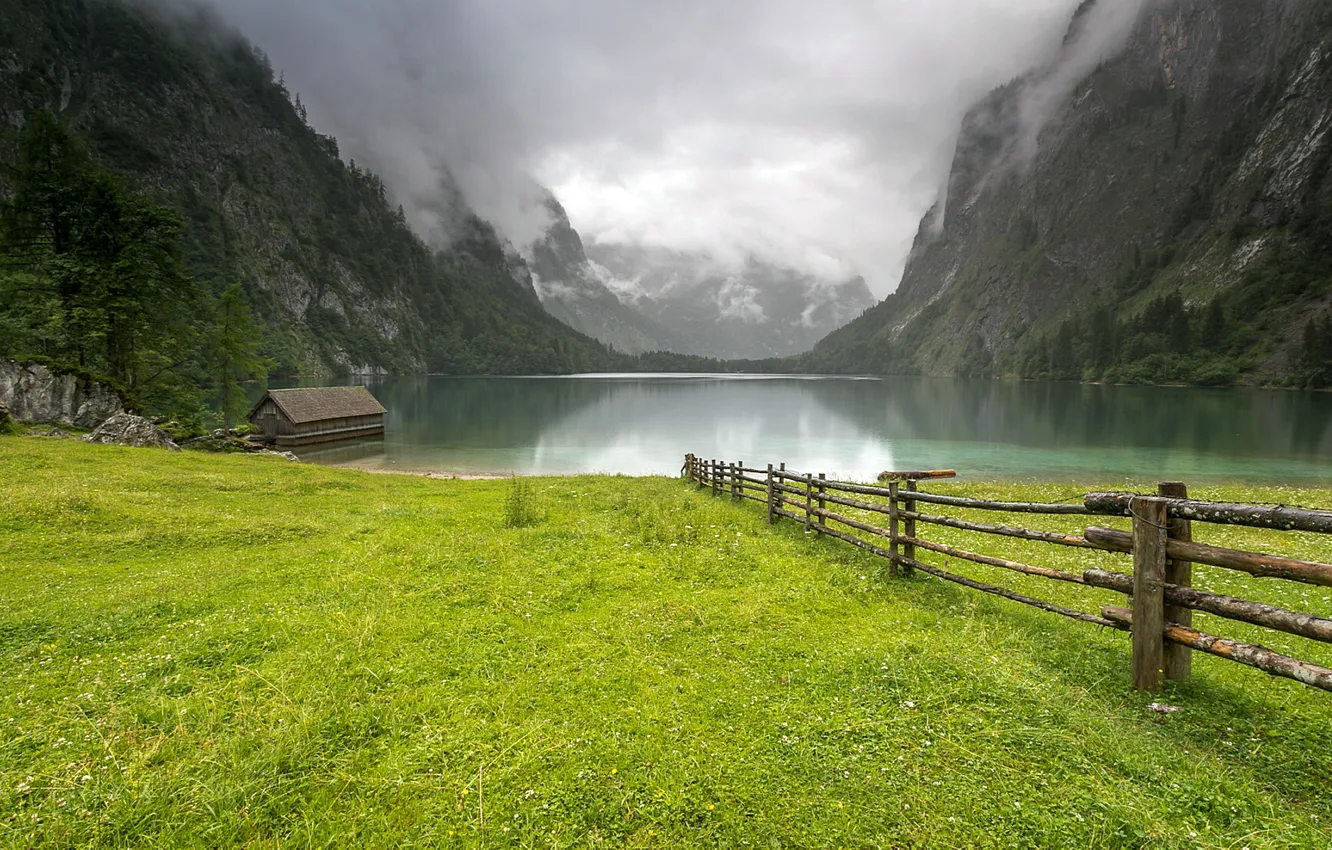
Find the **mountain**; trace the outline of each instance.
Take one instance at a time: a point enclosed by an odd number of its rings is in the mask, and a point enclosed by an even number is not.
[[[922,223],[899,290],[864,316],[822,341],[804,362],[811,369],[938,374],[1009,374],[1030,377],[1146,382],[1327,384],[1332,377],[1332,132],[1332,6],[1324,0],[1151,0],[1145,3],[1086,0],[1053,60],[993,92],[969,111],[961,128],[946,193]]]
[[[595,243],[586,249],[592,271],[603,289],[666,331],[675,351],[704,357],[742,360],[785,357],[806,351],[829,332],[855,317],[876,302],[862,278],[832,282],[750,257],[741,268],[731,268],[703,255],[637,245]]]
[[[590,263],[580,236],[572,226],[563,207],[552,194],[546,193],[545,203],[552,222],[545,235],[532,246],[530,266],[534,284],[546,309],[555,317],[621,352],[635,354],[651,351],[684,351],[686,344],[684,338],[669,331],[632,305],[625,303],[607,287],[600,272]]]
[[[561,372],[608,368],[612,356],[605,346],[568,328],[543,310],[525,265],[447,180],[439,188],[453,237],[447,251],[433,251],[416,236],[376,175],[342,159],[336,141],[313,130],[298,97],[289,92],[264,55],[203,11],[166,13],[149,4],[116,0],[4,0],[0,31],[0,159],[12,163],[21,127],[39,110],[52,110],[89,148],[97,161],[122,176],[135,189],[178,211],[184,223],[185,263],[192,277],[215,293],[237,280],[263,327],[265,349],[283,372]]]
[[[731,269],[703,255],[627,244],[584,244],[558,200],[547,192],[546,203],[552,222],[543,238],[532,246],[529,263],[538,293],[548,312],[583,332],[629,355],[660,350],[723,360],[753,360],[794,355],[808,350],[820,339],[876,302],[861,277],[835,284],[751,258],[741,269]]]

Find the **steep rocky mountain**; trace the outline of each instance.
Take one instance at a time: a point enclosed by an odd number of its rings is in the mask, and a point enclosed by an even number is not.
[[[545,307],[551,314],[575,328],[611,346],[617,351],[634,354],[650,351],[685,351],[685,338],[666,329],[631,304],[625,303],[605,283],[601,274],[589,261],[581,238],[571,224],[563,207],[553,195],[547,194],[546,203],[552,222],[544,237],[532,246],[530,266],[534,283]]]
[[[873,305],[875,300],[860,277],[834,284],[752,259],[741,269],[730,269],[705,256],[636,245],[612,244],[585,245],[556,198],[549,194],[545,203],[553,221],[544,238],[532,246],[530,264],[538,294],[549,312],[577,329],[625,353],[667,351],[710,358],[748,360],[788,356],[809,350],[816,341]]]
[[[756,359],[791,356],[809,350],[823,335],[856,317],[876,302],[862,278],[831,282],[752,258],[741,268],[730,268],[701,255],[635,245],[593,244],[586,249],[593,270],[605,289],[670,333],[683,353],[723,359]]]
[[[3,0],[0,33],[0,159],[12,162],[17,134],[32,113],[49,108],[87,142],[96,158],[125,177],[136,188],[179,210],[185,222],[186,260],[193,277],[215,290],[241,280],[248,300],[264,324],[266,348],[283,372],[376,371],[407,372],[560,372],[607,368],[612,356],[605,346],[568,328],[542,309],[525,266],[489,225],[470,211],[456,186],[439,187],[453,225],[449,250],[432,251],[414,234],[377,176],[341,158],[336,141],[310,128],[298,96],[288,91],[263,54],[202,12],[180,15],[128,0]]]
[[[945,196],[922,224],[899,290],[860,319],[826,338],[806,360],[807,368],[937,374],[990,374],[1133,381],[1322,383],[1332,370],[1332,179],[1332,6],[1324,0],[1147,0],[1122,37],[1115,36],[1116,16],[1137,5],[1117,0],[1086,0],[1054,61],[991,93],[966,115]]]

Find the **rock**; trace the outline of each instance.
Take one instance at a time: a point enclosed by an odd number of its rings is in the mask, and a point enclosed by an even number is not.
[[[124,410],[121,398],[110,387],[73,374],[61,374],[41,364],[23,364],[7,359],[0,359],[0,405],[6,406],[13,420],[22,423],[43,422],[58,423],[67,427],[92,428]]]
[[[260,453],[264,451],[263,447],[229,434],[221,430],[216,430],[209,434],[188,439],[180,443],[182,448],[192,450],[225,453]]]
[[[299,457],[290,451],[282,452],[264,450],[263,453],[282,457],[292,462],[300,463]]]
[[[28,436],[54,438],[67,438],[72,435],[57,427],[51,426],[38,426],[27,430]]]
[[[98,426],[94,432],[82,438],[87,442],[108,445],[125,445],[135,447],[146,447],[163,448],[177,452],[181,449],[148,419],[130,414],[118,413]]]

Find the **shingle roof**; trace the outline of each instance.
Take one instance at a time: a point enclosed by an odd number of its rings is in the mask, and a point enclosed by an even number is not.
[[[364,386],[307,388],[269,390],[267,395],[293,423],[300,424],[328,419],[383,414],[387,411]]]

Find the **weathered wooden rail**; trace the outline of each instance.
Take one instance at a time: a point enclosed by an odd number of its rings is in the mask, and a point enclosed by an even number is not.
[[[1131,633],[1133,686],[1140,690],[1158,690],[1164,681],[1190,678],[1193,652],[1203,652],[1332,692],[1332,669],[1254,645],[1194,630],[1193,611],[1332,644],[1332,619],[1193,588],[1193,564],[1203,564],[1259,577],[1332,587],[1332,565],[1270,554],[1248,552],[1195,542],[1192,533],[1196,522],[1332,535],[1332,512],[1290,507],[1214,503],[1189,499],[1184,484],[1162,483],[1156,494],[1090,493],[1079,504],[1010,502],[928,493],[918,489],[921,482],[955,477],[951,470],[882,474],[880,486],[838,481],[773,465],[762,469],[686,455],[682,475],[715,494],[764,504],[770,523],[785,518],[802,523],[806,532],[834,537],[889,560],[890,573],[910,577],[915,571],[1072,619]],[[926,539],[921,530],[929,525],[995,537],[1132,556],[1132,573],[1097,568],[1074,572],[1027,564]],[[1128,607],[1105,605],[1096,613],[1077,610],[951,572],[919,558],[919,551],[1039,578],[1127,594]],[[1130,518],[1131,532],[1090,525],[1080,534],[1034,529],[923,512],[921,504],[1006,515],[1113,516]],[[873,517],[886,517],[887,527],[874,524]]]

